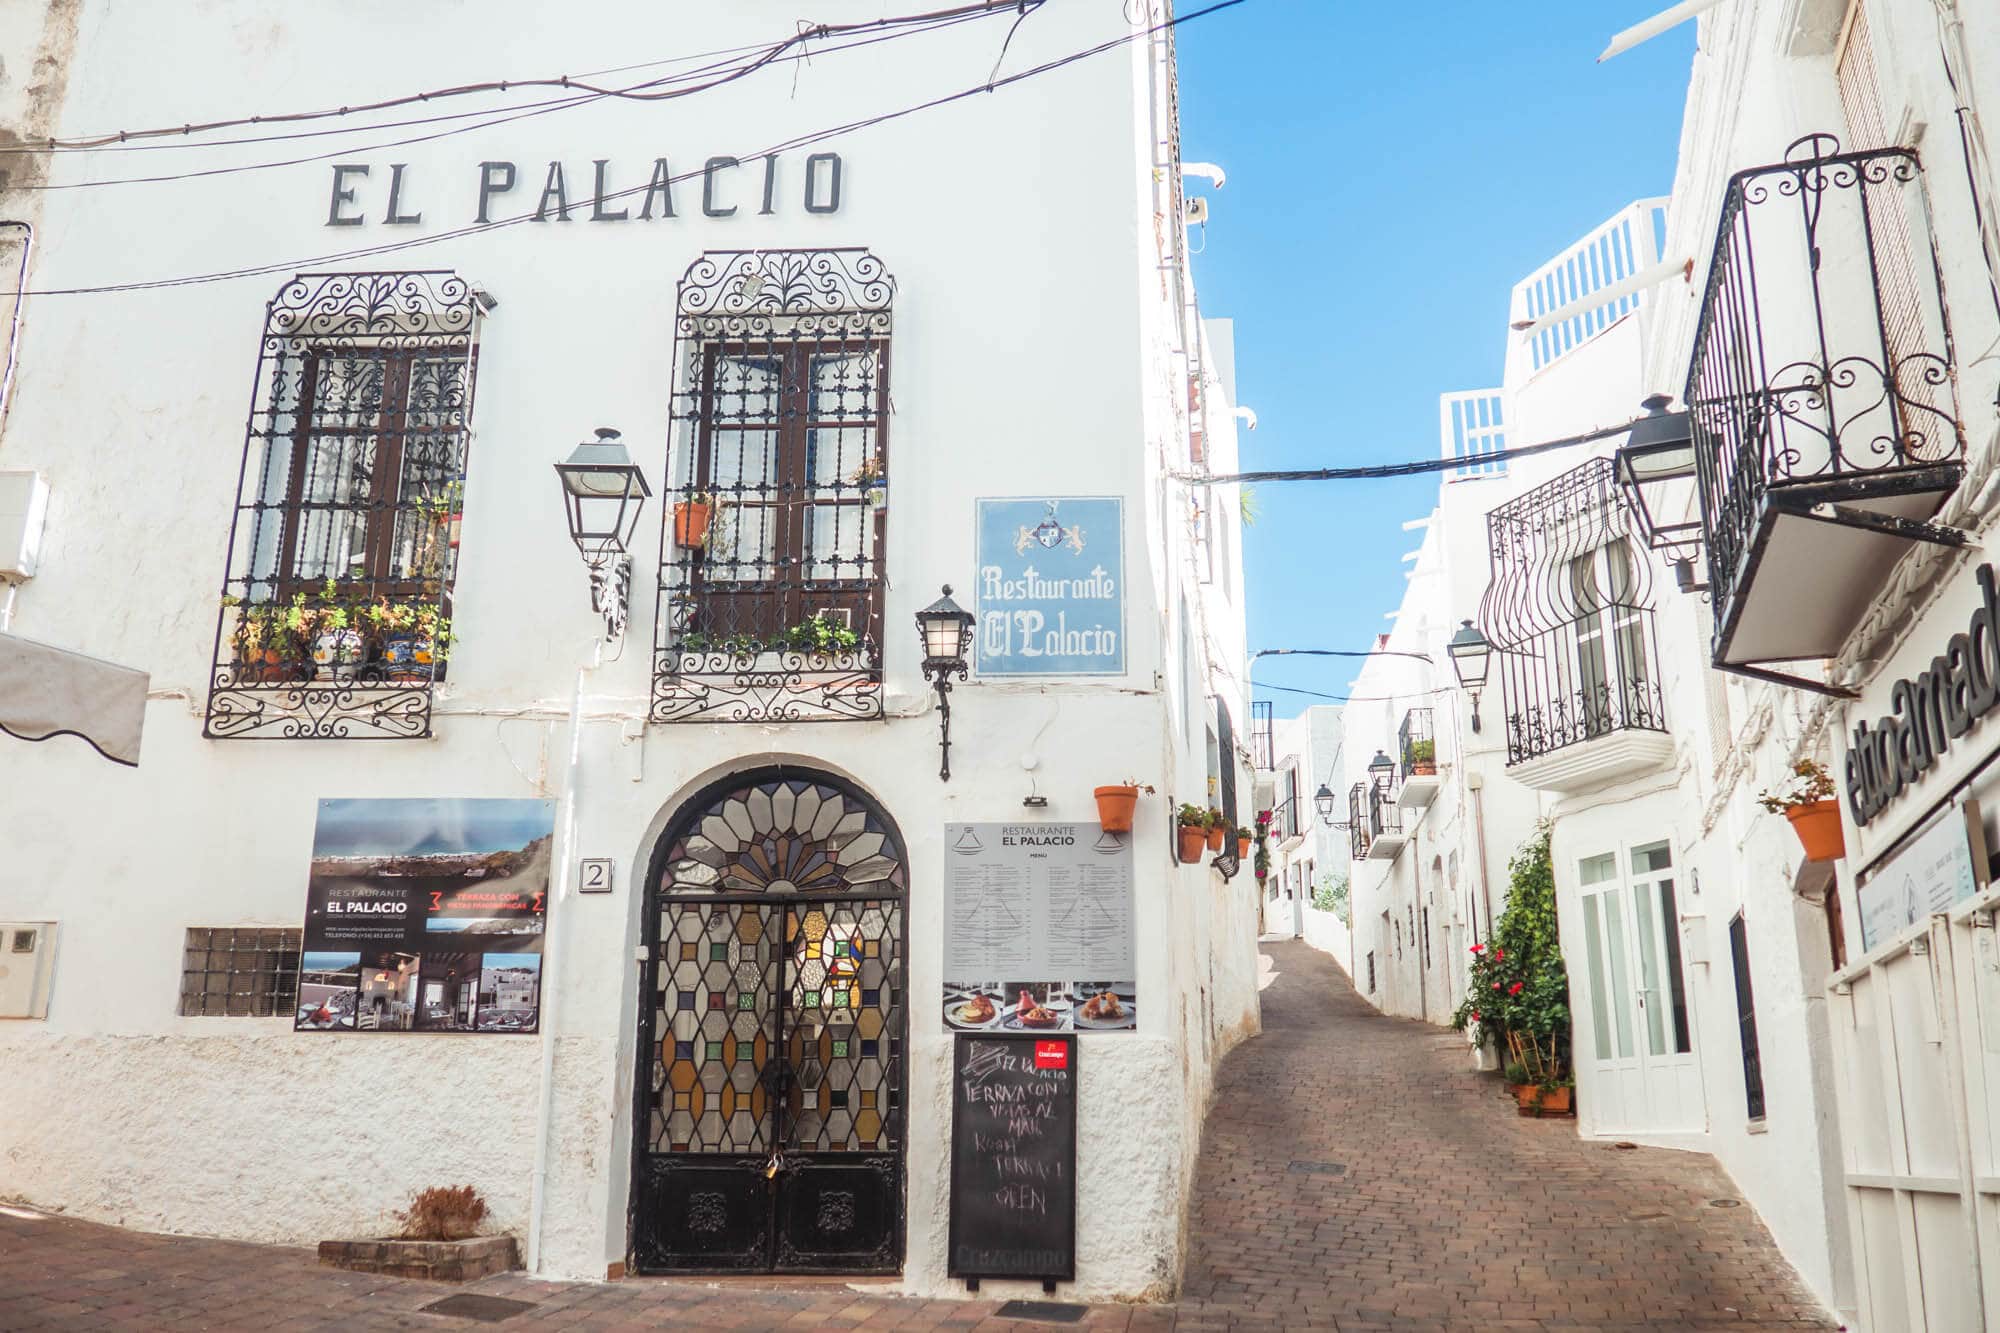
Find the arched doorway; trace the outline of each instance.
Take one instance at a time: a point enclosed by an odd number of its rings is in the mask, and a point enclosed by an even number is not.
[[[674,817],[652,855],[646,887],[632,1206],[632,1261],[637,1272],[893,1273],[901,1270],[904,1240],[905,850],[893,822],[853,784],[809,769],[774,767],[733,775],[697,793]]]

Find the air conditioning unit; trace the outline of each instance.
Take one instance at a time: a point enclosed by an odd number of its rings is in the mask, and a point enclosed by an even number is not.
[[[57,923],[52,921],[0,923],[0,1018],[45,1019],[52,982]]]

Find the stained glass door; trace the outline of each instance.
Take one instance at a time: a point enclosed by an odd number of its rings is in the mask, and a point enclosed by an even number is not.
[[[903,868],[900,845],[878,813],[844,785],[750,774],[678,818],[656,861],[648,907],[632,1216],[632,1262],[638,1272],[897,1272],[902,1260]]]

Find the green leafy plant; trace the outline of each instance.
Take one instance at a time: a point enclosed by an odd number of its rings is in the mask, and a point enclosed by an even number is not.
[[[815,654],[826,654],[851,651],[859,645],[859,636],[849,625],[824,613],[817,613],[784,632],[784,646],[797,651]]]
[[[1179,806],[1176,817],[1177,824],[1181,827],[1190,827],[1206,829],[1208,825],[1208,812],[1203,808],[1190,803],[1184,803]]]
[[[1831,798],[1837,791],[1835,781],[1823,766],[1808,757],[1793,765],[1790,779],[1776,788],[1761,791],[1757,799],[1759,805],[1769,813],[1781,813]]]
[[[1241,524],[1245,527],[1255,526],[1261,514],[1261,506],[1254,487],[1245,485],[1239,489],[1239,515]]]
[[[1312,905],[1318,910],[1331,913],[1345,925],[1350,924],[1350,882],[1348,876],[1329,871],[1321,874],[1312,894]]]
[[[1209,829],[1228,829],[1232,826],[1220,809],[1211,806],[1206,812],[1205,827]]]
[[[1549,828],[1545,822],[1509,862],[1510,887],[1505,908],[1489,941],[1473,945],[1468,994],[1452,1017],[1452,1025],[1480,1040],[1498,1038],[1510,1059],[1528,1075],[1517,1081],[1554,1089],[1570,1081],[1570,1014],[1566,968],[1558,936]]]
[[[1268,841],[1273,812],[1269,809],[1260,811],[1255,815],[1256,837],[1253,865],[1255,879],[1261,882],[1268,878],[1270,867],[1270,859]]]
[[[1436,753],[1435,741],[1430,739],[1410,741],[1407,758],[1410,763],[1435,763]]]
[[[1503,1064],[1503,1080],[1509,1084],[1522,1085],[1530,1081],[1525,1067],[1518,1062],[1510,1059]]]
[[[860,487],[868,487],[879,486],[886,476],[884,464],[880,456],[871,454],[863,459],[860,463],[846,479],[849,485]]]

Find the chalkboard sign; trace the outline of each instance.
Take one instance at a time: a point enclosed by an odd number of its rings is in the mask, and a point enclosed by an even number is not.
[[[953,1108],[948,1273],[956,1278],[1037,1278],[1046,1282],[1074,1280],[1076,1239],[1075,1178],[1077,1114],[1078,1046],[1074,1034],[966,1035],[957,1038],[952,1089]]]

